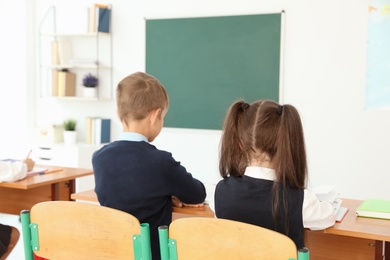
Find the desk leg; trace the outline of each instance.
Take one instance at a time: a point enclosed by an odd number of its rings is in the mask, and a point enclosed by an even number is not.
[[[58,183],[51,184],[51,199],[52,201],[63,200],[71,201],[71,194],[75,193],[75,180],[73,179],[66,182]],[[64,189],[62,188],[65,188],[67,189],[67,193],[64,193]],[[60,185],[62,187],[60,192]]]
[[[54,183],[52,184],[51,185],[51,197],[52,201],[56,201],[59,200],[59,183]]]
[[[73,180],[69,180],[68,185],[69,183],[69,194],[68,199],[69,201],[73,200],[71,198],[71,194],[75,193],[75,179],[71,179]]]
[[[385,242],[385,255],[384,253],[385,259],[390,259],[390,242]]]
[[[377,260],[390,259],[390,242],[380,241],[381,240],[376,240],[375,245],[376,243],[375,250],[375,259]]]

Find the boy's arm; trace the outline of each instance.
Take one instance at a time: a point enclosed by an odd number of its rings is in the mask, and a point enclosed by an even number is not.
[[[182,172],[176,174],[170,183],[172,192],[171,195],[176,197],[182,203],[187,205],[191,205],[202,204],[206,197],[206,191],[203,183],[196,179],[192,177],[191,173],[186,172]]]
[[[178,207],[184,207],[182,206],[191,207],[203,207],[204,205],[204,203],[194,204],[187,204],[180,201],[176,196],[172,196],[172,205]]]
[[[159,170],[164,172],[162,178],[165,183],[169,195],[178,198],[178,200],[173,200],[171,204],[181,206],[179,205],[191,204],[195,205],[203,203],[206,197],[206,190],[204,184],[200,181],[192,176],[181,163],[177,161],[173,158],[171,153],[164,151],[160,152],[160,159],[156,166],[158,166]]]
[[[189,205],[191,204],[195,205],[203,203],[206,197],[206,191],[205,187],[202,182],[193,177],[179,162],[175,161],[173,157],[169,153],[170,159],[166,158],[164,167],[166,167],[166,178],[165,180],[171,192],[170,196],[174,196],[180,200],[176,203],[180,206],[180,203]],[[175,206],[176,201],[173,201]]]

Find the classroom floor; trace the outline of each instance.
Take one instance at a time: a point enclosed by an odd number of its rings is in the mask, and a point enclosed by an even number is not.
[[[19,216],[15,215],[0,213],[0,223],[16,227],[19,231],[20,232],[20,236],[19,240],[14,249],[8,257],[7,260],[20,260],[24,259],[24,251],[22,237],[22,233],[21,224],[19,221]]]

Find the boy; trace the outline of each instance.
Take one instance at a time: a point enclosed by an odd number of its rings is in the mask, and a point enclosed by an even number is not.
[[[127,212],[135,216],[142,223],[150,223],[152,254],[153,259],[160,259],[160,255],[158,239],[158,227],[162,225],[170,225],[172,218],[172,200],[178,198],[184,204],[202,204],[206,196],[205,187],[200,181],[192,177],[180,163],[174,160],[170,153],[159,150],[154,146],[150,144],[159,134],[163,126],[164,117],[168,109],[168,96],[162,84],[155,78],[145,73],[137,72],[126,77],[119,83],[116,91],[117,101],[117,114],[123,126],[123,131],[118,140],[103,147],[94,153],[92,161],[96,184],[95,189],[100,204]]]

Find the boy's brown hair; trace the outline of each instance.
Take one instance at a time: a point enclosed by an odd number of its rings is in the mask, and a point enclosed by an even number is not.
[[[119,118],[122,122],[129,120],[141,120],[147,117],[150,112],[156,109],[168,110],[169,102],[167,93],[161,82],[154,77],[144,72],[136,72],[126,77],[120,81],[116,89],[117,107],[117,111]]]

